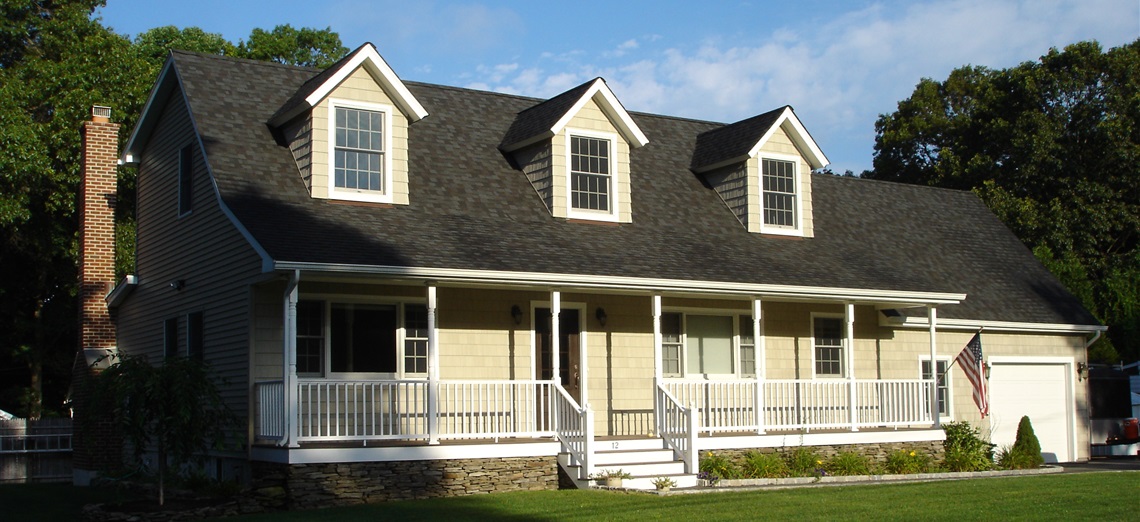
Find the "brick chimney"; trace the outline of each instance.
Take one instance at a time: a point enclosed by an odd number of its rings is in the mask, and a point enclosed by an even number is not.
[[[114,285],[115,244],[114,213],[117,184],[118,133],[120,125],[109,121],[111,108],[96,106],[92,108],[92,120],[84,123],[82,129],[82,158],[79,198],[79,320],[80,324],[79,349],[110,349],[116,347],[116,336],[114,326],[104,299]]]
[[[115,327],[104,298],[114,286],[115,243],[114,214],[117,186],[118,133],[120,124],[110,122],[110,108],[95,106],[92,110],[92,119],[82,125],[81,170],[78,207],[79,225],[79,266],[79,345],[72,371],[71,399],[74,416],[72,464],[74,485],[86,486],[102,470],[113,469],[121,465],[122,439],[107,413],[87,408],[90,379],[107,367],[117,344]]]

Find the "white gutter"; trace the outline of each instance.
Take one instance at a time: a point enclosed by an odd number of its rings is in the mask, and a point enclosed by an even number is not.
[[[983,328],[987,331],[1019,332],[1026,333],[1095,333],[1094,341],[1109,327],[1100,325],[1086,325],[1051,323],[1038,323],[994,321],[967,319],[957,319],[937,318],[937,325],[939,330],[953,330],[976,331]],[[889,324],[892,326],[906,328],[929,328],[929,321],[923,317],[907,317],[903,322]]]
[[[828,299],[858,302],[882,302],[928,304],[958,304],[966,298],[966,294],[956,293],[916,292],[868,289],[857,289],[707,281],[547,273],[406,267],[273,261],[274,270],[296,270],[340,274],[392,276],[452,283],[551,286],[587,289],[609,289],[648,292],[701,292],[731,295],[815,299]]]
[[[1096,330],[1092,338],[1086,342],[1085,347],[1086,351],[1093,344],[1102,337],[1103,333],[1108,327],[1104,327],[1104,329]]]

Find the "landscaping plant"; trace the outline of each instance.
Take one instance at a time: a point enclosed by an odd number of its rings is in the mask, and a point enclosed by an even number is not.
[[[790,470],[793,476],[820,476],[822,469],[822,459],[815,450],[808,447],[800,446],[789,452],[785,453],[785,459]]]
[[[701,456],[699,467],[701,472],[723,479],[732,479],[741,478],[741,473],[739,468],[728,458],[720,454],[710,451]]]
[[[847,451],[848,452],[842,452],[827,460],[823,467],[830,475],[852,476],[876,474],[876,470],[877,466],[867,457],[859,453]]]
[[[912,450],[896,450],[887,456],[885,467],[886,471],[893,474],[913,474],[931,472],[935,471],[935,467],[933,461],[929,455],[925,453]]]
[[[947,423],[942,426],[947,436],[944,442],[945,452],[945,466],[948,471],[960,472],[979,471],[989,470],[993,468],[993,451],[994,445],[980,438],[978,430],[965,421]]]
[[[1028,416],[1023,416],[1020,420],[1016,434],[1015,442],[1012,447],[1003,449],[999,454],[998,462],[999,466],[1005,469],[1030,469],[1040,467],[1045,463],[1041,451],[1039,441],[1035,434]]]
[[[743,473],[746,478],[784,478],[790,476],[791,472],[785,460],[775,453],[762,453],[758,451],[750,451],[745,454],[743,466]]]

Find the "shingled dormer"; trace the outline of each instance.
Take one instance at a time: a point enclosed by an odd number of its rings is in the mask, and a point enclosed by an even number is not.
[[[827,159],[798,119],[790,105],[703,133],[698,136],[691,168],[706,179],[750,232],[803,237],[813,237],[813,227],[810,171],[828,165]]]
[[[587,220],[628,223],[632,221],[631,204],[629,149],[644,146],[648,140],[602,79],[597,78],[519,113],[500,145],[501,150],[510,155],[526,175],[554,217]]]
[[[409,201],[408,178],[408,125],[426,117],[427,113],[371,44],[366,43],[304,84],[269,121],[269,125],[279,130],[291,150],[312,197],[317,198],[407,205]]]

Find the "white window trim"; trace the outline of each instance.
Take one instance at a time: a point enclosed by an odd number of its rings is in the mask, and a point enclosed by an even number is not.
[[[939,362],[945,362],[949,370],[945,377],[947,392],[946,406],[947,412],[939,415],[941,421],[951,421],[953,418],[954,407],[953,394],[953,374],[952,357],[948,356],[939,355],[934,359]],[[923,378],[922,363],[930,361],[930,355],[920,355],[918,365],[918,375],[921,380]],[[937,363],[932,367],[935,372],[937,371]]]
[[[566,214],[568,218],[612,222],[617,222],[620,216],[619,209],[622,203],[619,187],[618,163],[617,158],[618,135],[613,133],[567,127],[563,131],[563,136],[565,152],[565,196]],[[571,160],[572,153],[571,140],[572,136],[577,136],[600,139],[607,139],[610,143],[610,211],[606,212],[579,209],[573,208]]]
[[[426,306],[428,300],[419,298],[398,298],[351,296],[336,294],[302,294],[299,299],[305,301],[323,301],[323,316],[324,344],[322,352],[322,367],[324,371],[323,376],[301,377],[315,379],[371,380],[386,379],[427,379],[427,373],[404,373],[405,315],[404,304],[418,304]],[[334,303],[392,306],[396,307],[396,372],[332,372],[331,367],[331,308]]]
[[[842,327],[845,316],[841,313],[824,313],[814,312],[810,314],[810,327],[811,331],[810,344],[810,350],[811,360],[810,364],[812,380],[846,380],[850,370],[847,363],[847,351],[848,349],[846,336],[841,336],[841,343],[842,351],[840,359],[841,367],[841,371],[840,375],[817,375],[816,370],[816,343],[815,320],[818,318],[823,318],[838,319]]]
[[[394,108],[390,105],[330,98],[328,102],[327,118],[327,161],[328,165],[327,180],[328,195],[332,199],[364,202],[387,203],[394,203],[392,160],[393,155],[392,144],[392,123]],[[335,187],[335,163],[336,135],[335,112],[337,108],[345,108],[381,112],[383,116],[383,150],[382,159],[383,193]]]
[[[734,309],[714,309],[683,307],[670,307],[662,309],[662,314],[669,313],[677,313],[681,315],[681,331],[680,342],[681,346],[680,361],[680,376],[665,376],[666,379],[681,380],[687,379],[732,380],[747,378],[754,378],[754,372],[745,372],[741,364],[741,337],[739,329],[740,317],[750,316],[750,312]],[[687,321],[689,315],[695,315],[721,317],[729,317],[733,320],[732,345],[732,352],[734,373],[728,374],[706,374],[702,373],[694,374],[688,372],[688,355],[690,351],[688,345],[688,332]],[[659,365],[663,365],[663,361],[655,361]],[[764,336],[762,324],[761,336]]]
[[[765,234],[796,236],[803,236],[803,177],[801,166],[802,158],[796,155],[763,152],[757,155],[757,188],[759,196],[759,217],[760,233]],[[793,185],[795,189],[794,206],[794,218],[796,225],[793,227],[764,224],[764,202],[763,163],[765,159],[788,161],[793,164]]]

